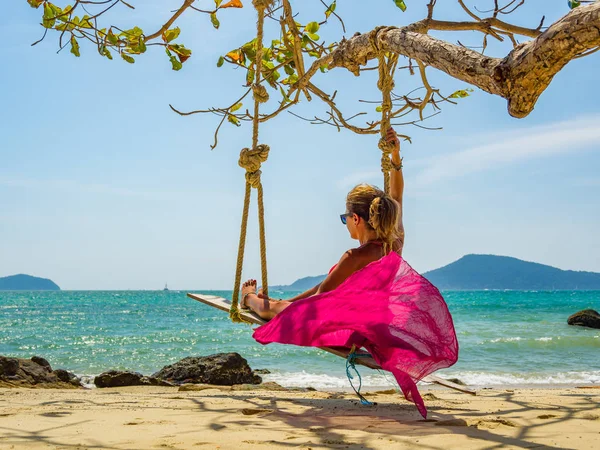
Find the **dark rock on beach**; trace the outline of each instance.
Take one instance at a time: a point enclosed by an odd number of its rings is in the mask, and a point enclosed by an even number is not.
[[[103,373],[94,378],[94,384],[99,388],[121,387],[130,386],[172,386],[171,383],[152,377],[145,376],[142,374],[136,372],[111,370]]]
[[[57,369],[53,371],[54,373],[62,382],[69,383],[75,386],[81,386],[81,380],[74,374],[73,373],[63,369]]]
[[[258,369],[254,370],[254,373],[259,375],[270,374],[271,374],[271,371],[267,369]]]
[[[572,315],[568,318],[567,323],[570,325],[587,327],[591,328],[600,329],[600,315],[597,311],[590,309],[586,309],[578,312]]]
[[[222,353],[204,357],[188,357],[174,364],[166,366],[157,373],[153,374],[154,377],[179,385],[185,383],[196,383],[229,386],[241,384],[260,384],[262,381],[261,376],[255,375],[245,359],[237,353]]]
[[[79,381],[76,376],[65,371],[59,370],[53,371],[48,361],[43,358],[35,356],[30,359],[10,358],[11,357],[0,356],[0,387],[25,387],[48,388],[68,388],[81,387]]]

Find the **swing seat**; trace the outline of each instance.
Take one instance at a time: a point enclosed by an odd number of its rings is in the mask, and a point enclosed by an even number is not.
[[[231,303],[230,301],[221,297],[205,294],[201,294],[187,293],[188,297],[201,303],[228,313],[230,311]],[[432,383],[436,384],[465,393],[476,395],[476,391],[465,386],[460,385],[434,375],[430,375],[421,380],[428,383]],[[375,370],[383,370],[377,362],[369,355],[358,354],[355,358],[356,363]],[[250,323],[258,325],[263,325],[268,323],[250,310],[242,310],[239,315],[245,320]],[[322,350],[346,359],[351,350],[343,347],[318,347]]]

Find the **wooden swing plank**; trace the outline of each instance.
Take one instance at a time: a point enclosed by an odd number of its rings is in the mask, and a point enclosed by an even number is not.
[[[221,297],[205,294],[198,294],[188,293],[187,296],[194,300],[226,312],[230,311],[231,302]],[[434,375],[430,375],[422,379],[426,382],[438,384],[449,388],[473,395],[476,395],[476,391],[469,388],[449,381]],[[250,310],[241,310],[240,315],[248,322],[258,325],[262,325],[268,323]],[[366,367],[376,370],[383,370],[379,364],[370,356],[357,356],[356,362]],[[347,358],[350,350],[342,348],[318,347],[322,350],[343,358]]]

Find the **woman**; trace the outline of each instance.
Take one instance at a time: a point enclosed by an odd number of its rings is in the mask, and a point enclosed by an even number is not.
[[[351,237],[359,241],[360,247],[346,251],[337,264],[332,269],[324,281],[311,289],[291,299],[278,301],[269,299],[256,290],[257,284],[256,280],[249,280],[243,284],[241,308],[249,308],[262,318],[269,320],[296,301],[334,290],[353,274],[373,262],[378,260],[393,250],[401,257],[404,241],[404,229],[402,221],[402,201],[404,186],[399,142],[396,132],[390,127],[385,138],[395,146],[391,155],[394,169],[390,173],[390,196],[373,186],[364,184],[356,186],[348,195],[346,201],[346,212],[341,215],[342,222],[346,225]]]
[[[256,280],[248,280],[242,288],[242,307],[247,306],[269,322],[253,331],[253,339],[262,344],[276,343],[315,347],[364,348],[384,370],[392,372],[399,384],[406,399],[414,402],[422,415],[426,417],[427,411],[416,385],[418,381],[437,370],[451,366],[458,360],[458,345],[452,319],[445,302],[437,288],[411,268],[401,256],[404,240],[404,229],[402,223],[402,198],[404,185],[397,134],[391,128],[387,134],[387,140],[394,145],[392,160],[394,168],[391,174],[389,195],[369,185],[358,185],[347,196],[346,211],[341,217],[352,238],[359,240],[361,246],[346,252],[321,284],[295,298],[285,301],[273,301],[256,292]]]

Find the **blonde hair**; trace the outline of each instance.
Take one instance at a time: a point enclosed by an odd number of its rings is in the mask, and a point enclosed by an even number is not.
[[[357,215],[365,220],[368,226],[376,232],[377,239],[381,240],[384,245],[384,251],[386,254],[391,251],[394,243],[399,238],[398,227],[398,221],[400,209],[398,203],[385,192],[374,186],[367,184],[356,185],[348,194],[346,201],[348,213]]]

